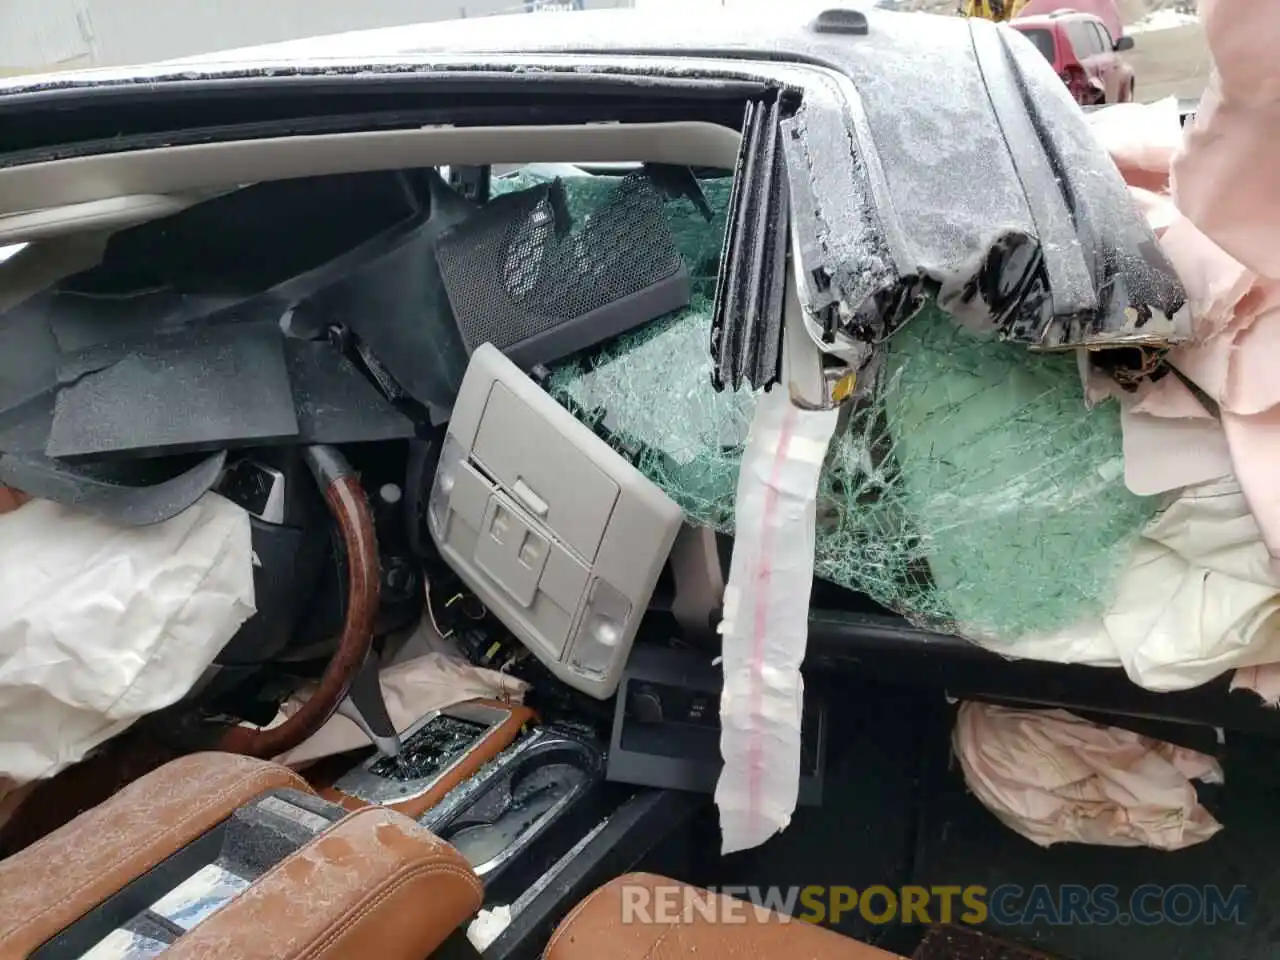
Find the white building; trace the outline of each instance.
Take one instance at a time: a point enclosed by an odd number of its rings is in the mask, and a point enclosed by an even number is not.
[[[633,0],[0,0],[0,75],[18,72],[142,63],[264,43],[352,30],[507,13],[536,12],[540,9],[595,9],[633,6]]]

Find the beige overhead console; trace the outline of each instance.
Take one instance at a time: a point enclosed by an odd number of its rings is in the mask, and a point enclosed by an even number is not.
[[[682,512],[674,501],[558,404],[493,346],[485,343],[471,357],[442,450],[429,505],[429,527],[442,555],[486,605],[558,678],[582,692],[604,700],[612,695],[661,571],[681,524]]]

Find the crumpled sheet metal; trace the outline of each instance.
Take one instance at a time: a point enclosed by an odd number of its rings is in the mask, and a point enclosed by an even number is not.
[[[1209,756],[1122,729],[1097,724],[1060,710],[1026,710],[972,702],[961,703],[953,733],[953,747],[971,792],[999,819],[1016,832],[1042,847],[1068,842],[1121,847],[1148,847],[1168,851],[1183,849],[1210,839],[1223,828],[1200,802],[1192,780],[1221,784],[1224,775],[1218,762]]]
[[[169,706],[185,696],[255,608],[249,517],[242,508],[212,493],[167,522],[139,528],[115,525],[48,501],[36,500],[0,517],[0,744],[0,779],[20,783],[51,776],[145,715]]]
[[[959,34],[947,18],[914,17],[912,31],[872,31],[874,55],[847,61],[852,84],[841,87],[842,103],[812,90],[783,131],[791,175],[796,246],[810,276],[802,295],[816,340],[830,352],[857,360],[856,343],[878,343],[911,318],[929,296],[968,326],[1033,347],[1164,345],[1185,339],[1191,331],[1184,291],[1117,171],[1097,142],[1060,80],[1028,40],[1009,29],[981,21],[968,22]]]

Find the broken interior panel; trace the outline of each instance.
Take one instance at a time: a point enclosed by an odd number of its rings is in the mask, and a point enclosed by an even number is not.
[[[1169,246],[1053,70],[1024,37],[986,22],[851,8],[711,31],[639,18],[611,39],[603,17],[457,23],[321,66],[275,50],[272,68],[159,66],[133,84],[55,77],[0,105],[14,136],[0,150],[0,743],[0,832],[0,887],[15,888],[48,849],[99,898],[6,930],[10,892],[0,910],[0,941],[45,960],[83,960],[227,942],[254,903],[293,902],[291,863],[334,894],[298,921],[322,926],[407,862],[442,865],[381,914],[405,954],[535,960],[575,903],[633,894],[665,871],[706,887],[776,876],[780,848],[861,871],[883,838],[897,871],[937,842],[919,820],[926,739],[956,782],[1025,839],[1180,849],[1222,830],[1195,784],[1222,780],[1217,746],[1131,720],[1169,709],[1141,690],[1184,690],[1235,665],[1264,667],[1280,586],[1217,418],[1232,402],[1180,370],[1199,293],[1182,287]],[[1031,680],[1059,707],[1071,684],[1036,660],[1096,664],[1102,707],[1087,716],[1025,709]],[[646,955],[686,947],[678,924],[630,924],[623,938]],[[790,953],[826,955],[849,942],[805,922],[785,925]],[[861,801],[896,776],[911,785],[867,816]],[[545,953],[560,960],[601,941],[569,933]],[[902,936],[841,927],[890,951],[913,951]],[[285,955],[275,924],[258,924],[263,955]],[[169,847],[133,826],[159,809]],[[877,709],[871,675],[898,684]],[[68,821],[94,842],[66,843]]]

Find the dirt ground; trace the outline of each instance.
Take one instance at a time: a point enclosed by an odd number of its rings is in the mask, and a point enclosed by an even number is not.
[[[1210,57],[1202,28],[1198,24],[1170,29],[1133,34],[1136,46],[1127,56],[1136,73],[1136,96],[1142,102],[1151,102],[1172,95],[1181,98],[1198,99],[1205,87],[1210,69]]]

